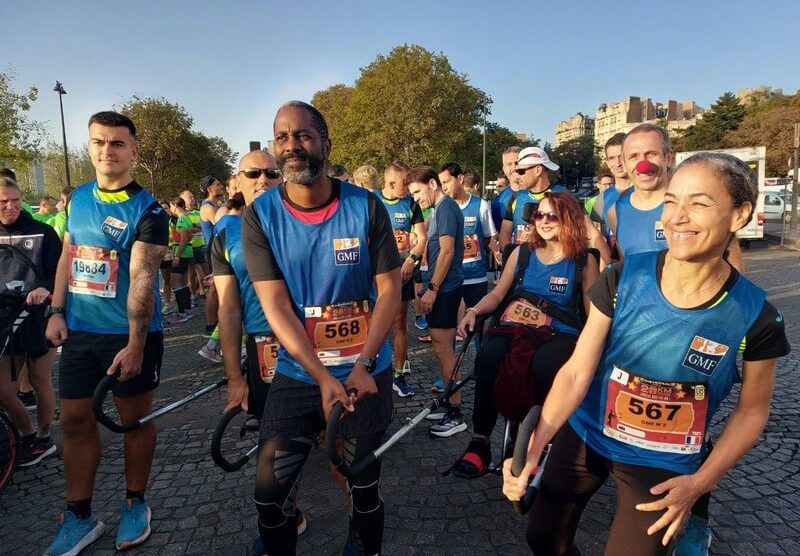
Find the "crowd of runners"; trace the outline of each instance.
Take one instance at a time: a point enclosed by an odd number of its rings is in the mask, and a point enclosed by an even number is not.
[[[701,153],[675,167],[668,133],[647,123],[609,139],[603,151],[610,172],[599,177],[600,195],[583,204],[553,178],[559,168],[540,147],[507,147],[493,200],[481,198],[480,179],[452,161],[436,168],[388,160],[382,173],[367,165],[353,171],[328,163],[332,145],[324,117],[311,105],[291,100],[276,112],[272,153],[261,150],[246,153],[225,183],[210,175],[199,183],[200,206],[189,188],[173,199],[157,200],[130,175],[138,152],[135,123],[122,114],[101,111],[90,118],[88,147],[97,180],[63,191],[61,200],[41,197],[37,214],[25,207],[13,171],[0,174],[0,298],[5,306],[25,306],[31,314],[9,340],[0,360],[0,403],[22,434],[20,464],[28,467],[57,452],[50,434],[58,397],[66,488],[64,512],[45,555],[75,555],[104,533],[91,508],[102,448],[91,397],[105,375],[114,374],[113,398],[123,424],[149,414],[160,381],[165,329],[182,326],[202,303],[206,325],[197,356],[222,365],[228,380],[226,410],[238,407],[260,419],[254,498],[258,525],[255,554],[292,555],[308,520],[296,504],[300,475],[335,403],[344,405],[340,451],[350,463],[378,449],[393,419],[393,397],[420,396],[411,386],[408,352],[409,320],[432,348],[439,366],[429,391],[441,394],[457,370],[455,347],[476,332],[474,407],[470,424],[461,408],[461,390],[429,416],[431,437],[446,438],[472,429],[450,471],[462,480],[482,478],[492,461],[491,436],[499,416],[518,423],[532,406],[542,406],[542,416],[529,441],[525,466],[517,477],[505,461],[503,494],[518,501],[536,474],[542,481],[528,521],[527,540],[534,554],[580,554],[573,541],[584,507],[610,474],[616,479],[617,504],[606,553],[625,554],[707,554],[711,539],[708,508],[714,486],[754,444],[767,422],[777,359],[790,352],[781,315],[746,275],[734,233],[753,217],[757,179],[747,164],[725,154]],[[133,548],[150,536],[151,511],[145,496],[156,442],[156,428],[152,420],[124,435],[126,491],[121,496],[117,549]],[[386,504],[380,492],[381,465],[378,459],[345,477],[331,469],[347,500],[349,531],[343,554],[381,554]],[[735,409],[712,447],[708,424],[735,383],[742,383]],[[51,377],[59,349],[57,397]],[[37,407],[35,428],[26,407]]]

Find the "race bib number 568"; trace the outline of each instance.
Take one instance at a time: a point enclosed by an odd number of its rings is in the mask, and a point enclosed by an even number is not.
[[[371,315],[368,301],[358,301],[322,306],[305,308],[305,326],[306,332],[314,347],[321,362],[325,365],[337,365],[354,363],[359,356],[367,337],[369,319]]]

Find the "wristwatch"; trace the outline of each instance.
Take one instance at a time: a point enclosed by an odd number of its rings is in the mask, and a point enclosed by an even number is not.
[[[356,363],[362,365],[370,372],[374,371],[376,366],[377,358],[375,357],[370,357],[361,355],[356,359]]]
[[[429,282],[427,288],[427,289],[431,291],[436,292],[439,290],[439,286],[433,282]]]
[[[418,266],[419,265],[421,261],[421,257],[417,255],[412,253],[409,257],[413,262],[415,266]]]
[[[65,315],[66,311],[64,307],[50,306],[48,306],[45,312],[45,317],[48,318],[53,315],[56,314],[60,314]]]

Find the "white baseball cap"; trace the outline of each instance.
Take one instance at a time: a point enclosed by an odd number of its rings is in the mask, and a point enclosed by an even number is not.
[[[542,149],[538,147],[528,147],[521,150],[518,155],[516,166],[522,168],[529,168],[538,165],[543,165],[550,170],[555,171],[559,169],[560,166],[551,161],[547,153]]]

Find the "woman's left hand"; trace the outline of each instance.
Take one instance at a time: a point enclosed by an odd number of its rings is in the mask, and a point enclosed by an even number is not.
[[[662,539],[662,545],[667,546],[672,538],[678,533],[684,522],[689,516],[692,506],[703,493],[696,483],[694,477],[690,475],[682,475],[670,479],[655,486],[650,489],[651,495],[667,494],[659,500],[649,503],[636,505],[636,509],[642,511],[657,511],[666,510],[661,517],[648,528],[647,534],[652,535],[668,526],[667,530]]]

